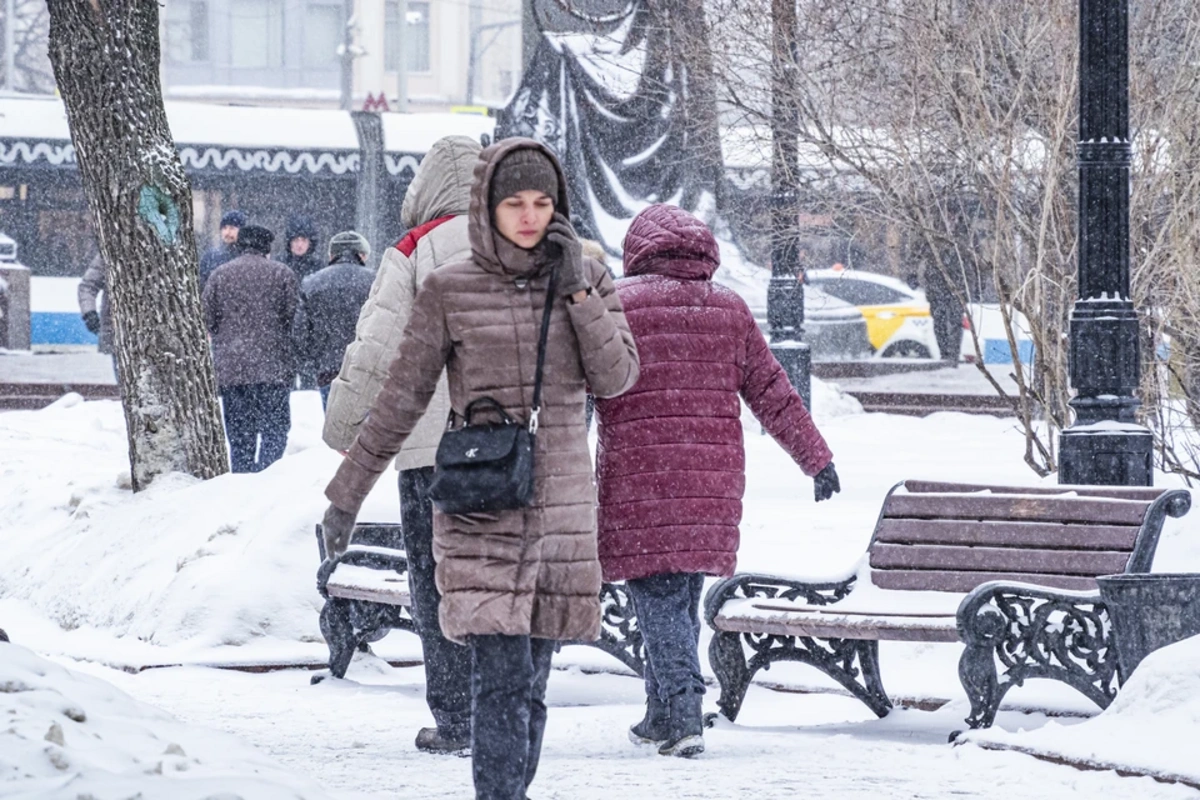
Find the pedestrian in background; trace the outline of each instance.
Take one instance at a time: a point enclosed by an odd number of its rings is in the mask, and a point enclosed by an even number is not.
[[[240,229],[247,224],[247,217],[245,213],[239,210],[232,210],[225,213],[221,219],[219,233],[220,241],[204,253],[200,260],[199,271],[200,290],[203,291],[207,281],[216,268],[238,256],[240,252],[237,246],[238,237]]]
[[[291,425],[289,399],[295,371],[291,334],[299,295],[295,274],[286,266],[269,258],[273,234],[263,226],[247,225],[240,228],[237,245],[242,254],[217,268],[208,280],[202,298],[207,329],[211,335],[214,362],[221,398],[233,472],[258,472],[282,457]]]
[[[98,353],[110,355],[112,361],[114,376],[118,375],[117,356],[115,352],[114,331],[110,298],[108,291],[106,265],[101,255],[97,253],[82,277],[77,290],[77,299],[83,323],[89,332],[98,337]]]
[[[317,247],[318,233],[315,225],[309,216],[302,215],[293,215],[288,218],[285,228],[285,239],[284,252],[277,256],[276,260],[287,265],[295,273],[298,284],[325,267],[328,262],[320,258]],[[315,373],[306,365],[300,364],[295,386],[301,390],[310,390],[319,388]]]
[[[930,306],[930,311],[933,322],[935,338],[943,361],[949,365],[957,367],[961,354],[963,331],[964,306],[961,298],[962,294],[961,286],[956,287],[945,263],[937,263],[932,255],[923,265],[923,280],[926,298]]]
[[[328,252],[329,265],[303,279],[293,329],[297,360],[302,371],[314,374],[324,409],[327,405],[330,385],[340,369],[347,346],[353,341],[360,312],[369,295],[375,276],[374,272],[365,265],[371,249],[367,240],[354,230],[336,234],[330,241]]]
[[[470,259],[435,269],[420,286],[400,349],[364,424],[326,492],[331,504],[324,518],[327,554],[346,550],[360,504],[423,415],[443,371],[447,371],[454,417],[460,420],[474,402],[489,400],[519,425],[530,425],[540,331],[549,299],[544,381],[533,446],[533,493],[528,506],[479,514],[434,514],[434,547],[442,632],[452,640],[469,645],[472,652],[472,769],[477,800],[522,800],[537,771],[547,716],[544,694],[557,641],[594,640],[600,635],[600,571],[596,553],[594,480],[584,424],[584,397],[587,386],[599,397],[615,396],[632,386],[638,375],[637,355],[610,277],[601,265],[585,257],[569,220],[568,189],[561,166],[548,148],[530,139],[508,138],[482,151],[476,165],[469,212]],[[474,422],[498,421],[499,413],[477,413]]]
[[[347,349],[340,373],[332,385],[323,434],[325,442],[338,451],[348,451],[383,384],[409,321],[417,293],[429,275],[442,266],[471,259],[468,216],[474,167],[482,147],[476,140],[459,135],[438,139],[427,152],[407,190],[401,210],[401,220],[409,232],[384,252],[371,294],[359,318],[355,341]],[[463,752],[470,747],[470,649],[444,637],[437,617],[441,596],[435,582],[433,508],[428,492],[434,473],[435,455],[450,409],[447,381],[443,370],[427,410],[396,454],[400,509],[412,608],[423,650],[427,702],[436,725],[419,730],[415,746],[424,752]]]
[[[704,751],[702,701],[705,688],[699,661],[699,608],[705,575],[726,576],[734,574],[745,483],[745,457],[740,405],[743,400],[766,430],[813,481],[818,502],[841,490],[830,451],[800,398],[768,346],[747,304],[737,293],[711,281],[720,261],[718,245],[706,225],[682,209],[660,203],[646,208],[633,220],[624,241],[624,278],[617,287],[639,353],[641,370],[638,382],[623,396],[596,399],[598,434],[599,553],[605,581],[626,581],[645,643],[646,715],[629,730],[634,743],[654,745],[660,754],[689,757]]]
[[[83,323],[89,332],[98,337],[98,352],[105,354],[113,354],[113,325],[107,285],[107,269],[102,257],[97,253],[84,273],[77,288],[77,298]]]
[[[320,258],[318,247],[318,231],[313,221],[306,215],[293,215],[288,218],[285,229],[285,240],[284,252],[277,256],[276,260],[286,264],[293,270],[299,282],[321,270],[328,264]]]

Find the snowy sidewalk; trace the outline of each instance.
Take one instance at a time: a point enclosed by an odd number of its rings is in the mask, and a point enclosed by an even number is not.
[[[693,761],[663,758],[627,742],[625,729],[643,713],[641,682],[631,678],[555,670],[549,684],[550,715],[541,769],[530,793],[534,800],[632,800],[826,797],[844,800],[908,800],[912,798],[972,798],[1000,800],[1086,796],[1120,800],[1200,798],[1192,789],[1048,764],[1023,755],[946,744],[946,728],[962,717],[962,707],[937,712],[899,711],[879,721],[857,701],[835,696],[785,694],[752,686],[738,725],[722,721],[706,734],[707,753]],[[393,669],[365,657],[351,666],[351,680],[308,685],[308,671],[250,674],[194,668],[154,670],[134,676],[94,667],[88,668],[138,698],[159,706],[187,721],[236,735],[298,774],[312,776],[326,791],[344,800],[465,798],[470,796],[470,760],[421,754],[411,744],[418,727],[432,723],[423,702],[424,687],[421,668]],[[1009,714],[1000,723],[1014,725],[1021,717]]]

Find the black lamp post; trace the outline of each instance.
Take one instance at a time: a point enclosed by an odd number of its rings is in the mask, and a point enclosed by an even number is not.
[[[811,355],[807,344],[802,342],[804,314],[799,255],[798,132],[800,113],[796,91],[797,48],[797,16],[795,0],[773,0],[772,121],[773,152],[772,156],[771,239],[772,274],[768,288],[767,303],[768,331],[772,352],[807,406],[811,407]]]
[[[1070,402],[1077,419],[1061,434],[1059,483],[1152,486],[1152,434],[1136,421],[1140,364],[1138,316],[1130,299],[1129,213],[1131,148],[1129,137],[1128,64],[1128,0],[1080,0],[1080,129],[1078,149],[1079,195],[1078,297],[1070,318],[1070,378],[1077,395]]]

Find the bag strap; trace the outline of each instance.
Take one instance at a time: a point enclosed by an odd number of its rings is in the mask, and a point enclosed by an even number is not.
[[[547,340],[558,275],[557,264],[551,271],[541,323],[539,339],[533,398],[529,422],[529,431],[531,435],[536,435],[538,429],[541,398],[541,393]]]

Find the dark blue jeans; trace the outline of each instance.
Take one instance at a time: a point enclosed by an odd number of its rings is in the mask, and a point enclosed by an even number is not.
[[[226,435],[230,448],[231,471],[235,473],[259,472],[278,460],[284,453],[290,428],[290,387],[286,385],[266,384],[253,384],[226,387],[221,390]]]
[[[687,692],[705,693],[698,652],[700,628],[699,610],[705,575],[697,573],[667,573],[627,581],[646,648],[645,686],[648,697],[656,697],[666,704],[673,696]]]
[[[427,702],[438,729],[447,738],[465,740],[469,737],[471,716],[470,678],[471,674],[471,652],[469,648],[451,642],[443,636],[439,626],[438,611],[441,597],[435,582],[435,562],[432,549],[433,531],[432,505],[428,493],[434,470],[429,467],[399,471],[399,488],[402,528],[407,559],[412,615],[416,622],[424,656]]]
[[[321,398],[323,410],[327,410],[327,404],[331,388],[331,384],[327,384],[319,387],[318,388]]]
[[[525,800],[527,787],[532,783],[539,763],[547,715],[544,698],[553,654],[557,643],[553,640],[497,634],[469,637],[473,658],[472,681],[472,769],[477,800]]]

